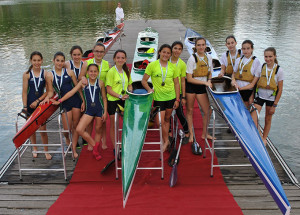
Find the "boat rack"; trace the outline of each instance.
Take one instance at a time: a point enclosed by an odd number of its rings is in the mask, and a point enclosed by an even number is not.
[[[162,129],[161,118],[161,116],[160,111],[158,115],[159,121],[159,127],[157,128],[148,128],[147,131],[159,131],[159,135],[160,139],[158,142],[144,142],[144,145],[159,145],[160,149],[147,150],[143,149],[142,148],[142,152],[153,152],[157,153],[157,152],[161,153],[159,158],[161,162],[161,166],[151,167],[137,167],[137,170],[151,170],[149,169],[157,170],[161,170],[161,179],[164,179],[164,168],[163,149]],[[115,163],[116,179],[120,178],[119,177],[118,170],[120,170],[123,168],[118,166],[118,160],[120,155],[122,142],[122,138],[120,134],[122,132],[122,128],[119,127],[119,123],[120,113],[116,112],[115,117]]]
[[[70,128],[70,126],[68,123],[67,113],[63,110],[58,113],[58,129],[56,130],[37,130],[36,133],[59,133],[59,135],[60,143],[46,144],[32,144],[28,138],[26,141],[21,147],[17,148],[17,156],[18,160],[19,176],[21,181],[22,179],[22,172],[27,171],[36,171],[43,172],[56,171],[60,171],[64,172],[64,177],[67,181],[66,162],[65,158],[69,152],[70,153],[71,153],[74,161],[74,157],[73,153],[71,149],[72,143],[72,136]],[[35,151],[35,153],[39,154],[43,154],[47,153],[52,154],[61,154],[62,158],[62,168],[43,168],[45,169],[39,168],[22,168],[22,157],[26,150],[29,148],[31,149],[31,153],[33,152],[31,148],[35,146],[38,147],[59,147],[59,150],[39,151]],[[63,137],[63,133],[68,133],[70,138],[70,146],[64,145]],[[68,128],[66,131],[62,126],[62,116],[64,113],[66,118]],[[18,129],[18,119],[17,117],[16,126],[17,131]],[[32,157],[32,161],[34,161],[34,157]]]
[[[203,155],[204,158],[206,158],[206,150],[210,150],[209,151],[211,155],[211,175],[209,176],[213,177],[213,168],[218,167],[242,167],[253,166],[249,163],[241,164],[215,164],[214,162],[215,150],[239,150],[242,148],[239,146],[232,146],[234,147],[226,146],[216,146],[218,142],[227,143],[237,142],[237,140],[235,139],[224,140],[220,139],[215,139],[215,130],[218,129],[229,129],[228,125],[224,123],[225,124],[216,124],[216,111],[221,117],[221,114],[211,105],[210,105],[212,121],[212,127],[209,123],[210,119],[208,117],[208,125],[209,125],[207,129],[212,129],[212,139],[210,144],[206,137],[205,140],[205,145]]]

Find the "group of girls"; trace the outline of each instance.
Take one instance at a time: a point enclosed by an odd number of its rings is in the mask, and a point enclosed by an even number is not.
[[[31,65],[28,71],[23,74],[23,103],[25,111],[30,115],[38,105],[51,102],[55,105],[60,105],[60,107],[66,111],[67,117],[62,113],[62,120],[64,129],[68,129],[69,125],[72,132],[72,148],[74,157],[77,158],[76,146],[80,135],[88,144],[88,150],[92,152],[96,160],[101,160],[100,149],[100,143],[102,139],[102,149],[107,149],[105,126],[108,113],[112,122],[113,122],[115,111],[118,104],[124,105],[124,102],[127,97],[126,90],[131,88],[131,82],[130,73],[126,63],[127,56],[125,51],[121,50],[116,51],[113,58],[115,66],[111,68],[108,62],[103,59],[105,52],[105,46],[102,44],[96,44],[93,49],[94,58],[84,62],[82,60],[82,50],[80,46],[73,46],[70,52],[72,60],[65,62],[65,56],[62,52],[58,52],[54,55],[53,62],[53,70],[48,72],[41,68],[43,58],[41,53],[37,52],[32,53],[30,59]],[[47,144],[48,137],[46,133],[42,133],[42,143]],[[52,158],[48,151],[48,147],[44,147],[45,155],[48,160]],[[114,136],[112,131],[114,130],[114,123],[111,123],[111,137],[114,145]],[[69,135],[65,132],[66,144],[71,143]],[[37,147],[33,147],[33,156],[37,158]],[[93,124],[95,128],[95,138],[91,136]],[[30,139],[34,145],[36,140],[35,134]],[[59,96],[57,101],[52,99],[56,92]],[[46,130],[45,125],[41,129]]]
[[[106,121],[108,113],[110,120],[110,135],[113,145],[115,145],[114,134],[114,117],[117,107],[123,107],[128,96],[125,91],[132,91],[132,82],[129,70],[126,63],[127,57],[125,50],[118,50],[114,53],[113,60],[115,64],[112,68],[103,58],[105,54],[105,46],[99,42],[93,48],[94,58],[82,62],[82,51],[81,46],[73,46],[70,52],[72,60],[66,62],[64,54],[60,52],[55,53],[53,61],[54,65],[52,72],[48,72],[41,68],[43,58],[41,53],[33,52],[30,57],[31,67],[23,74],[23,89],[22,98],[25,111],[31,114],[40,103],[46,103],[50,101],[66,110],[68,116],[62,115],[64,129],[68,129],[69,124],[72,130],[72,148],[75,159],[78,157],[76,146],[80,135],[88,144],[88,148],[97,160],[101,160],[100,148],[106,149]],[[170,144],[169,131],[171,114],[174,109],[184,129],[185,135],[183,143],[193,142],[194,135],[193,124],[193,111],[195,98],[200,105],[203,113],[203,124],[202,139],[213,139],[207,132],[207,127],[209,116],[209,101],[205,86],[212,87],[211,81],[213,68],[211,56],[206,53],[206,38],[198,38],[195,42],[195,53],[188,59],[187,64],[180,58],[184,45],[178,40],[171,45],[165,44],[160,47],[157,60],[150,63],[147,67],[142,80],[143,87],[149,92],[154,92],[154,101],[153,106],[159,107],[161,116],[163,137],[163,150],[165,151]],[[259,113],[266,102],[266,113],[264,131],[262,137],[265,144],[271,125],[271,120],[281,96],[283,87],[283,70],[279,67],[276,57],[276,50],[271,47],[264,51],[265,62],[263,66],[253,54],[253,43],[249,40],[243,41],[241,50],[236,49],[237,42],[234,36],[227,36],[226,41],[227,51],[221,56],[221,67],[220,78],[224,75],[232,77],[232,85],[237,87],[246,106],[253,103]],[[43,143],[47,145],[48,139],[46,133],[41,133]],[[51,159],[51,155],[47,153],[48,147],[44,147],[46,159]],[[95,138],[91,137],[93,122],[95,127]],[[52,98],[55,92],[60,96],[56,102]],[[37,147],[33,147],[33,156],[37,158]],[[257,118],[255,110],[251,115],[257,124]],[[70,145],[70,137],[65,133],[66,143]],[[148,80],[150,76],[154,88],[149,87]],[[30,138],[33,143],[37,143],[35,134]],[[186,105],[186,119],[183,113],[183,105]],[[41,129],[46,130],[45,124]]]
[[[264,57],[265,63],[261,64],[256,56],[253,55],[254,45],[251,40],[247,40],[243,41],[241,50],[237,50],[236,47],[237,43],[235,37],[231,35],[226,38],[226,45],[228,49],[221,57],[221,71],[219,75],[220,77],[224,75],[232,77],[232,84],[238,89],[247,108],[254,102],[255,108],[259,114],[264,104],[266,104],[265,119],[265,125],[263,130],[262,139],[266,146],[268,136],[271,126],[272,117],[274,113],[282,94],[284,75],[282,68],[278,64],[275,48],[271,47],[264,50]],[[258,117],[255,110],[251,114],[256,126]]]

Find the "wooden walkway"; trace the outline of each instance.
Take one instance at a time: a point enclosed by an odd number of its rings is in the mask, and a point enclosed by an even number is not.
[[[68,184],[68,181],[64,180],[64,176],[62,172],[39,172],[24,172],[23,177],[23,182],[19,180],[18,163],[14,161],[0,180],[0,214],[26,214],[35,215],[46,214],[47,210],[55,201]],[[221,169],[225,182],[245,215],[276,215],[281,213],[274,201],[260,179],[256,174],[252,167],[222,167]],[[135,47],[138,32],[150,26],[159,31],[159,45],[166,43],[171,44],[173,41],[181,39],[183,41],[186,29],[179,20],[140,20],[130,21],[125,22],[125,32],[126,36],[121,38],[121,42],[117,41],[105,57],[113,66],[112,57],[116,49],[122,48],[127,52],[128,56],[127,62],[131,65],[133,58],[133,54]],[[292,207],[292,214],[300,214],[300,191],[297,187],[293,185],[271,152],[269,152],[289,200]],[[24,166],[39,168],[57,168],[61,163],[61,158],[59,154],[54,155],[52,161],[46,161],[43,154],[39,154],[39,157],[33,163],[30,149],[24,154]],[[250,163],[241,150],[220,150],[216,152],[220,164],[237,163]],[[76,164],[72,159],[70,154],[66,159],[68,180],[70,180]],[[224,130],[218,130],[216,135],[218,139],[232,139],[232,134],[228,133]],[[49,143],[58,142],[58,134],[49,135]],[[185,48],[182,57],[186,62],[189,56]],[[48,126],[53,128],[57,125],[53,123]],[[218,143],[222,146],[226,143]],[[221,122],[220,117],[217,121]],[[234,146],[238,143],[232,143]]]

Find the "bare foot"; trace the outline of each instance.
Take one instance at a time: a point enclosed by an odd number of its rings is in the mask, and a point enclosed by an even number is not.
[[[78,158],[78,154],[75,152],[73,153],[74,159],[77,159]]]
[[[106,144],[102,144],[102,149],[104,150],[108,148]]]
[[[210,135],[207,135],[207,139],[212,140],[214,138]],[[200,138],[205,139],[205,135],[203,138],[203,136]],[[215,140],[218,138],[214,137]]]
[[[164,143],[163,146],[163,152],[165,152],[170,144],[170,142],[166,142],[168,143]]]
[[[267,146],[267,140],[263,138],[262,138],[264,145]]]
[[[89,144],[88,143],[88,148],[87,146],[88,151],[93,151],[93,146]]]
[[[45,156],[47,160],[51,160],[52,158],[51,154],[47,153],[45,153]]]
[[[32,151],[33,158],[37,158],[38,157],[38,153],[37,155],[36,150]]]

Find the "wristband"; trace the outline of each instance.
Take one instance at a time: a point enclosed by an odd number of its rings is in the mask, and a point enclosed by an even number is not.
[[[24,104],[23,108],[27,108],[26,104],[25,106]]]
[[[182,99],[186,99],[186,97],[182,97]]]
[[[180,102],[180,99],[176,99],[176,101]]]
[[[273,107],[277,107],[277,104],[273,104]]]
[[[120,99],[122,99],[122,95],[120,93],[119,98]]]
[[[59,101],[57,102],[62,103],[62,100],[60,99],[57,100]]]

